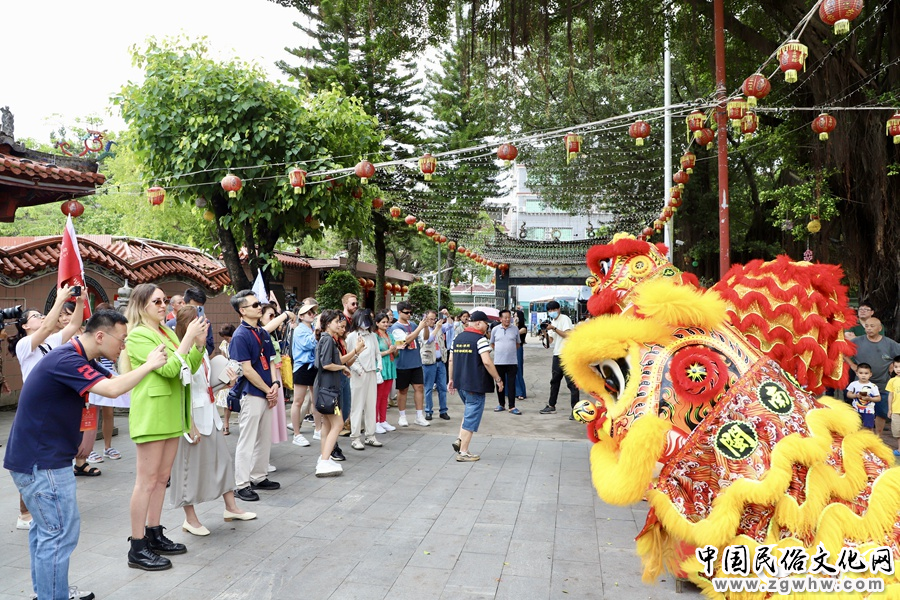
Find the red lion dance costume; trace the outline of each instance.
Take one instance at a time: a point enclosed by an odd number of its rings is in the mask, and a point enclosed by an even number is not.
[[[711,598],[725,597],[713,589],[711,578],[728,577],[717,560],[713,574],[706,573],[694,549],[715,546],[721,558],[726,545],[747,545],[752,558],[757,546],[772,545],[778,550],[799,545],[812,557],[820,544],[829,552],[832,565],[843,548],[854,548],[862,554],[887,546],[895,559],[900,556],[900,470],[894,469],[892,451],[861,425],[857,412],[843,402],[820,396],[825,387],[844,388],[847,382],[842,356],[853,354],[854,346],[843,339],[843,330],[855,324],[838,267],[790,261],[787,257],[735,267],[712,289],[704,292],[692,275],[682,273],[664,258],[665,249],[620,233],[611,244],[592,248],[586,258],[596,281],[588,307],[594,318],[575,328],[561,356],[566,372],[595,399],[595,418],[588,423],[593,483],[600,497],[609,504],[626,505],[646,499],[652,508],[636,543],[647,581],[655,580],[664,570],[693,581]],[[900,598],[898,575],[881,575],[887,592],[876,597]],[[768,598],[776,593],[741,593],[726,597]],[[846,576],[872,577],[866,573],[842,573]],[[864,593],[839,597],[866,597]]]

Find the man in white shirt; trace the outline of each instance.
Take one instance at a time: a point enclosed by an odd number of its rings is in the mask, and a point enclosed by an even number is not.
[[[560,311],[560,304],[556,301],[547,302],[548,317],[552,320],[547,329],[551,339],[554,343],[553,352],[549,400],[547,406],[540,410],[540,414],[550,414],[556,412],[557,399],[561,382],[564,377],[571,394],[571,404],[573,408],[579,401],[579,391],[572,379],[564,373],[560,363],[560,355],[567,338],[574,326],[570,318]],[[570,412],[569,420],[575,420]]]

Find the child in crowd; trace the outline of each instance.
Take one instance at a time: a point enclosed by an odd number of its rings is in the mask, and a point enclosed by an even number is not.
[[[885,389],[889,392],[888,399],[889,407],[891,414],[891,429],[893,437],[898,439],[898,448],[893,451],[894,455],[900,457],[900,355],[893,358],[892,371],[894,375],[887,384]]]
[[[881,398],[878,388],[875,384],[870,382],[872,373],[871,366],[867,363],[858,363],[856,372],[857,380],[850,383],[846,391],[846,397],[852,400],[852,405],[861,416],[863,427],[874,430],[875,424],[875,402],[879,402]]]

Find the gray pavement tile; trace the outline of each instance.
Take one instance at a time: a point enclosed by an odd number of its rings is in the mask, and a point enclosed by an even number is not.
[[[345,582],[353,582],[361,584],[370,584],[376,587],[385,587],[385,594],[398,578],[405,567],[409,557],[403,557],[373,551],[373,547],[368,547],[365,558],[359,561],[346,578]]]
[[[446,583],[450,576],[451,572],[450,568],[444,569],[406,566],[391,588],[387,597],[393,600],[436,600],[440,598]]]
[[[481,505],[481,509],[475,523],[506,524],[514,525],[517,519],[520,506],[520,502],[515,501],[493,500],[487,499]]]
[[[0,592],[6,593],[26,595],[31,592],[30,573],[30,565],[23,567],[0,566]]]
[[[571,560],[554,560],[552,576],[550,580],[550,598],[594,599],[619,598],[615,595],[609,596],[604,594],[602,573],[597,563],[578,562]]]
[[[639,532],[638,526],[633,521],[615,520],[610,520],[606,521],[598,520],[596,525],[597,531],[598,547],[602,550],[609,548],[625,550],[635,553],[635,543],[634,539]]]
[[[595,519],[593,507],[564,504],[561,503],[558,509],[556,521],[557,528],[585,530],[586,529],[593,531],[594,527]]]
[[[277,598],[283,598],[290,595],[290,579],[283,574],[263,571],[251,571],[245,576],[235,581],[226,589],[211,597],[220,600],[243,600],[247,598],[262,600]],[[209,594],[208,590],[201,589],[200,592]]]
[[[347,576],[356,567],[356,562],[338,560],[330,558],[317,557],[296,574],[294,578],[286,584],[286,589],[290,591],[290,595],[285,595],[281,597],[301,597],[305,600],[323,600],[329,598],[343,582]],[[249,598],[252,596],[245,596],[242,598]]]
[[[505,554],[479,554],[464,551],[460,555],[444,588],[444,595],[461,593],[462,594],[475,594],[484,597],[491,597],[495,594],[500,577],[504,567]]]
[[[389,587],[370,583],[364,583],[348,581],[344,581],[334,592],[329,598],[332,600],[376,600],[388,597]]]
[[[469,532],[468,539],[463,549],[464,552],[469,552],[481,554],[500,554],[505,555],[508,551],[513,529],[513,524],[508,524],[476,523]]]
[[[457,534],[468,535],[478,516],[478,511],[472,508],[457,508],[447,507],[442,511],[440,515],[436,520],[430,531],[434,533]]]
[[[403,512],[403,518],[410,518],[432,520],[436,520],[445,508],[447,502],[436,503],[418,498]]]
[[[550,597],[550,580],[542,578],[508,575],[504,572],[500,579],[498,586],[496,595],[493,597],[497,600],[548,600]]]
[[[635,521],[634,514],[631,507],[625,506],[617,506],[606,504],[599,500],[595,505],[595,515],[600,520],[606,519],[628,521]],[[637,506],[649,506],[645,503],[642,503]]]
[[[597,494],[595,490],[588,485],[572,486],[560,484],[558,494],[559,503],[566,505],[579,505],[589,507],[593,512],[597,498]]]
[[[621,598],[628,600],[642,600],[646,599],[655,600],[677,597],[686,600],[699,597],[699,590],[687,588],[683,594],[676,596],[674,579],[670,576],[665,577],[666,581],[649,586],[641,581],[641,571],[640,560],[633,551],[618,549],[606,549],[600,548],[600,568],[602,575],[604,597]]]
[[[599,549],[592,531],[577,531],[566,529],[558,529],[554,542],[553,549],[554,562],[571,560],[596,564],[599,560]]]
[[[447,505],[448,507],[471,506],[480,506],[486,501],[490,494],[491,486],[482,486],[480,487],[464,487],[457,488],[450,498]]]
[[[452,569],[456,562],[467,540],[466,535],[441,534],[429,532],[419,545],[407,565],[443,569]]]
[[[337,539],[352,521],[349,519],[339,519],[331,515],[326,512],[318,517],[313,521],[295,532],[295,536],[312,538],[322,540],[333,540]]]
[[[537,577],[550,579],[553,561],[553,541],[537,541],[517,540],[514,535],[510,543],[509,549],[505,560],[506,564],[503,571],[506,574],[528,577]]]

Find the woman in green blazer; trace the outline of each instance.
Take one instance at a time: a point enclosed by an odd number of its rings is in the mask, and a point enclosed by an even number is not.
[[[143,364],[152,350],[162,346],[166,351],[168,359],[165,365],[151,372],[132,391],[129,419],[130,434],[137,447],[136,479],[130,506],[132,537],[127,561],[130,567],[148,570],[163,570],[171,567],[171,562],[159,554],[182,554],[187,548],[164,537],[160,522],[167,484],[181,435],[191,430],[191,406],[185,385],[190,381],[191,373],[187,372],[177,354],[182,356],[190,371],[195,371],[202,362],[202,349],[195,345],[198,334],[206,334],[208,320],[198,317],[189,324],[184,340],[180,342],[173,331],[165,326],[166,294],[153,284],[140,284],[133,289],[125,314],[129,321],[124,370],[136,368]]]

